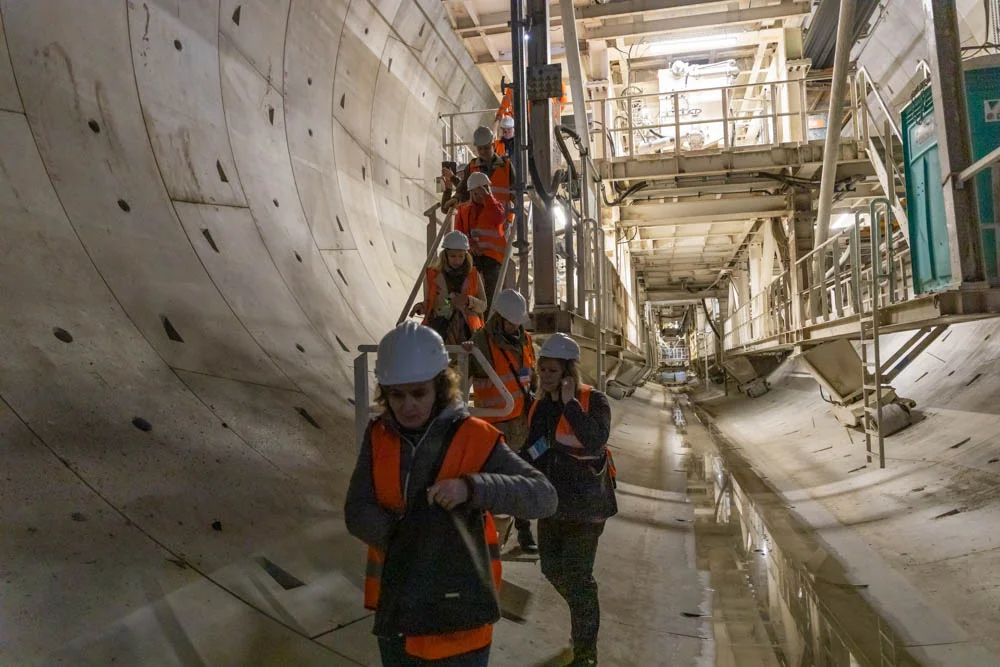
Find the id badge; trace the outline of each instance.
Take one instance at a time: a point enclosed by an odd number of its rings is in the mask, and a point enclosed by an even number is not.
[[[528,458],[532,461],[536,461],[539,457],[550,449],[547,439],[543,436],[536,441],[527,451]]]

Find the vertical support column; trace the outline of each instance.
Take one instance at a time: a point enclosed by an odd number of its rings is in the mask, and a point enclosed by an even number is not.
[[[949,240],[953,281],[966,285],[982,284],[987,281],[973,185],[959,182],[957,175],[972,163],[964,77],[962,68],[957,10],[954,0],[924,0],[925,32],[928,42],[929,62],[934,110],[945,206],[945,216]]]
[[[825,143],[814,248],[820,246],[827,240],[832,206],[843,120],[843,108],[845,98],[855,11],[856,0],[841,0],[840,5],[834,67]],[[823,268],[820,259],[821,253],[817,253],[814,265],[814,275],[822,275]],[[815,317],[816,311],[814,307],[813,312]]]
[[[555,241],[553,220],[548,190],[551,186],[553,168],[552,100],[546,99],[532,101],[530,113],[531,159],[534,165],[533,174],[542,181],[536,185],[536,205],[533,212],[533,242],[535,301],[535,309],[553,308],[557,306]],[[548,0],[528,0],[527,17],[530,23],[530,38],[528,44],[528,67],[550,63],[550,16]],[[539,189],[545,190],[545,201],[538,201]]]
[[[605,328],[606,298],[604,287],[604,276],[605,266],[608,262],[605,252],[605,238],[603,230],[603,210],[599,201],[597,203],[597,216],[594,266],[595,276],[595,288],[597,293],[595,322],[597,331],[597,372],[598,389],[603,392],[606,390],[605,365],[605,337],[604,332]]]
[[[516,240],[514,245],[517,249],[519,291],[531,304],[531,296],[529,292],[529,265],[528,220],[525,211],[525,185],[527,178],[527,142],[528,134],[527,115],[525,53],[525,28],[523,0],[511,0],[511,34],[513,77],[513,97],[516,145],[514,159],[514,195],[513,202],[515,217]]]

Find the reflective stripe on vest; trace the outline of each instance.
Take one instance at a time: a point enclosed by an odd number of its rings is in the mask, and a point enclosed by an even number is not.
[[[486,224],[482,224],[482,219],[487,211],[486,207],[476,207],[471,201],[460,206],[455,222],[455,229],[461,231],[470,237],[472,251],[474,255],[484,255],[502,263],[504,259],[507,244],[503,229],[503,221],[496,223],[488,220]]]
[[[604,452],[594,455],[584,453],[584,447],[575,434],[564,414],[562,414],[557,424],[555,438],[556,442],[572,450],[579,450],[580,454],[566,452],[578,460],[594,460],[602,458]],[[590,398],[593,387],[581,384],[578,389],[576,397],[585,413],[589,413]],[[538,402],[536,401],[532,406],[529,412],[529,430]]]
[[[503,422],[520,416],[525,410],[525,394],[530,390],[531,376],[535,361],[530,335],[525,331],[525,343],[522,348],[520,361],[507,350],[501,349],[489,336],[487,338],[491,353],[493,368],[514,400],[514,409],[506,415],[501,417],[483,417],[487,421],[494,423]],[[476,407],[498,409],[504,407],[504,400],[499,389],[487,378],[473,378],[474,393]]]
[[[398,514],[405,512],[405,502],[401,480],[401,441],[399,435],[390,429],[382,418],[371,423],[369,434],[372,453],[372,471],[376,500],[380,506]],[[480,471],[500,438],[500,432],[484,421],[470,417],[463,421],[448,447],[437,481],[457,478]],[[406,637],[406,653],[427,660],[436,660],[480,649],[491,642],[493,626],[488,625],[470,630],[436,635]],[[382,551],[369,546],[365,582],[365,608],[376,610],[380,593],[380,581],[384,560]],[[493,517],[487,512],[485,516],[484,538],[489,551],[494,582],[499,591],[502,577],[499,540]]]
[[[439,287],[436,279],[441,272],[434,268],[427,268],[428,291],[427,300],[428,304],[425,308],[426,313],[422,325],[429,326],[430,318],[435,314]],[[467,274],[462,286],[462,294],[477,298],[479,293],[479,272],[472,267]],[[473,333],[484,327],[484,321],[479,314],[469,311],[464,315],[469,328]]]

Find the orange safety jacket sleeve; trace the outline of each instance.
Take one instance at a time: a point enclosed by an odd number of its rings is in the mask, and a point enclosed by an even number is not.
[[[370,546],[383,550],[387,544],[389,537],[401,517],[383,507],[377,502],[372,474],[372,449],[370,433],[371,423],[366,431],[356,465],[350,481],[344,508],[345,522],[348,532]]]
[[[556,491],[545,475],[514,452],[501,440],[497,444],[479,473],[466,476],[472,494],[468,503],[471,507],[488,511],[494,514],[505,514],[527,519],[544,518],[552,515],[556,510],[558,501]]]
[[[590,396],[589,412],[585,412],[576,397],[565,405],[563,414],[576,436],[588,454],[598,454],[602,448],[606,445],[609,438],[611,422],[611,413],[609,401],[604,394],[596,390],[592,390]]]

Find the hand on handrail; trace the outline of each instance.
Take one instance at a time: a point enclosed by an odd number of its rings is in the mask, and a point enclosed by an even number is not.
[[[421,302],[414,305],[410,313],[410,316],[422,316],[426,315],[426,309],[424,304],[425,303]]]

